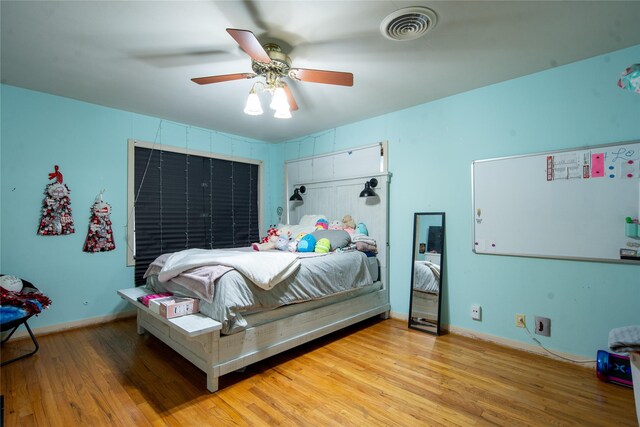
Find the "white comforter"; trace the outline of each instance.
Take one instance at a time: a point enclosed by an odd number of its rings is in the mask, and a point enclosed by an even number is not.
[[[425,292],[439,292],[440,274],[440,270],[438,266],[428,261],[415,261],[414,272],[414,278],[413,289]]]
[[[300,261],[295,254],[281,251],[245,251],[223,250],[190,249],[177,252],[168,257],[158,276],[159,281],[165,282],[170,280],[186,270],[209,265],[222,265],[234,268],[262,289],[269,290],[297,270],[300,266]]]

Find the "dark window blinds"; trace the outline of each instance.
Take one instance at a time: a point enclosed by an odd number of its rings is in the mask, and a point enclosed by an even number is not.
[[[134,197],[138,197],[135,203],[135,284],[144,284],[143,276],[149,264],[160,254],[192,248],[203,248],[210,249],[248,246],[258,240],[258,165],[146,148],[135,147],[135,178]]]

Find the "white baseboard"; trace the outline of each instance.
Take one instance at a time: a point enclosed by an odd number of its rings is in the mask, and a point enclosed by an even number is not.
[[[551,354],[541,347],[537,345],[524,343],[519,341],[482,333],[451,325],[442,325],[443,329],[447,330],[451,333],[471,338],[494,343],[500,345],[528,352],[547,357],[552,359],[565,361],[589,368],[595,368],[596,364],[595,360],[590,359],[583,356],[552,350],[555,355]]]
[[[37,328],[31,328],[36,337],[49,334],[80,328],[94,325],[101,324],[120,319],[132,317],[136,316],[136,311],[128,311],[85,319],[59,324]],[[28,331],[25,328],[21,327],[15,333],[10,340],[16,339],[27,338],[29,337]]]
[[[440,328],[453,334],[459,335],[478,340],[491,342],[503,346],[536,354],[557,360],[562,360],[582,366],[595,369],[596,363],[591,359],[576,355],[557,351],[553,351],[557,356],[551,354],[539,346],[497,336],[486,334],[447,324],[442,324]],[[391,318],[408,322],[408,314],[391,311],[390,316]]]
[[[406,313],[396,312],[390,311],[390,316],[392,319],[401,320],[407,322],[408,320],[408,314]]]

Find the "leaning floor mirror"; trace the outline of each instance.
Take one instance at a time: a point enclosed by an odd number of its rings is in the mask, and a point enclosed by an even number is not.
[[[414,214],[414,229],[412,265],[412,278],[410,299],[408,327],[431,333],[440,336],[440,318],[444,260],[445,230],[445,212],[424,212]]]

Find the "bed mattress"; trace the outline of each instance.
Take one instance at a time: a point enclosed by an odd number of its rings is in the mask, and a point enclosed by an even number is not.
[[[322,256],[301,258],[300,267],[296,272],[269,290],[262,289],[252,283],[236,270],[230,270],[215,280],[213,288],[213,299],[209,302],[201,299],[200,312],[222,323],[221,333],[230,334],[238,332],[248,327],[265,323],[300,312],[363,294],[381,289],[382,285],[378,280],[378,260],[358,251],[351,252],[333,253]],[[157,274],[148,274],[147,279],[147,286],[151,291],[158,292],[167,291],[189,295],[189,291],[172,281],[159,282]]]

